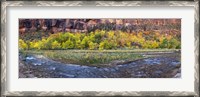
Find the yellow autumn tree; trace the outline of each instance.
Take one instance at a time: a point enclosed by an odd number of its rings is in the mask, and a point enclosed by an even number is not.
[[[19,49],[23,49],[22,50],[28,49],[28,45],[21,39],[19,39]]]

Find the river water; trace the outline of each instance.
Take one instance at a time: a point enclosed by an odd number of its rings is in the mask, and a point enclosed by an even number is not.
[[[126,64],[122,64],[113,66],[105,67],[84,66],[83,66],[75,64],[67,64],[51,60],[41,55],[30,55],[21,60],[20,58],[19,67],[19,77],[22,78],[180,78],[181,76],[181,62],[176,59],[176,58],[165,56],[156,56],[148,58],[146,58],[134,61]],[[148,55],[143,55],[146,56]]]

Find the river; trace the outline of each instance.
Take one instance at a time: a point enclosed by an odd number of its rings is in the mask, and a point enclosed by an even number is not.
[[[52,60],[41,55],[30,55],[23,58],[20,55],[19,60],[19,78],[180,78],[181,76],[181,62],[176,59],[176,58],[169,56],[163,55],[159,53],[153,55],[151,54],[143,54],[143,56],[152,56],[150,57],[133,61],[125,64],[121,64],[112,66],[104,67],[84,66],[76,64],[67,64]],[[168,55],[174,55],[174,53],[168,53]]]

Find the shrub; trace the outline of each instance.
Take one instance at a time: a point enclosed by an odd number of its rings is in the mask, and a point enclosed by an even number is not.
[[[168,41],[165,37],[161,42],[159,47],[162,48],[168,48],[168,44],[169,46]]]
[[[74,44],[70,39],[68,40],[67,41],[63,43],[63,48],[66,49],[73,49],[74,48]]]
[[[132,46],[130,41],[126,43],[126,46],[130,48]]]
[[[29,49],[34,49],[34,43],[33,42],[29,42]]]
[[[61,43],[67,41],[68,37],[68,33],[60,33],[59,38],[57,41]]]
[[[84,47],[81,46],[81,40],[79,39],[80,40],[76,40],[75,47],[76,49],[80,49]]]
[[[114,31],[109,31],[107,35],[108,38],[112,39],[114,36]]]
[[[98,45],[97,43],[89,42],[89,49],[92,50],[97,49]]]
[[[83,49],[84,48],[88,48],[89,46],[89,40],[88,36],[85,36],[81,42],[81,48]]]
[[[46,39],[43,39],[43,49],[51,49],[51,45],[53,41],[53,39],[48,39],[50,38]]]
[[[99,44],[101,41],[102,37],[101,33],[97,32],[95,32],[94,39],[95,37],[95,41],[94,42]]]
[[[105,43],[103,42],[102,41],[99,45],[99,50],[103,50],[104,48]]]
[[[35,42],[33,46],[33,48],[38,49],[40,49],[40,45],[39,42]]]
[[[54,40],[56,41],[52,42],[51,46],[53,46],[50,48],[55,49],[61,49],[61,44],[57,42],[59,41]]]
[[[159,47],[159,43],[155,41],[152,41],[151,44],[152,47],[150,48],[154,48],[154,49]]]
[[[114,41],[111,41],[105,40],[101,42],[99,46],[99,50],[108,49],[116,49],[117,45],[118,44]]]
[[[28,49],[28,45],[21,39],[19,39],[19,48],[23,50]]]
[[[172,38],[169,42],[170,45],[169,48],[175,48],[173,49],[178,48],[180,49],[180,42],[173,38],[173,40]]]

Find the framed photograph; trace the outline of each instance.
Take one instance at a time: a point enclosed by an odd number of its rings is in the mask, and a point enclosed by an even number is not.
[[[199,6],[199,1],[58,1],[2,1],[1,4],[1,65],[1,82],[2,96],[55,96],[59,95],[66,96],[157,96],[192,96],[199,97]]]

